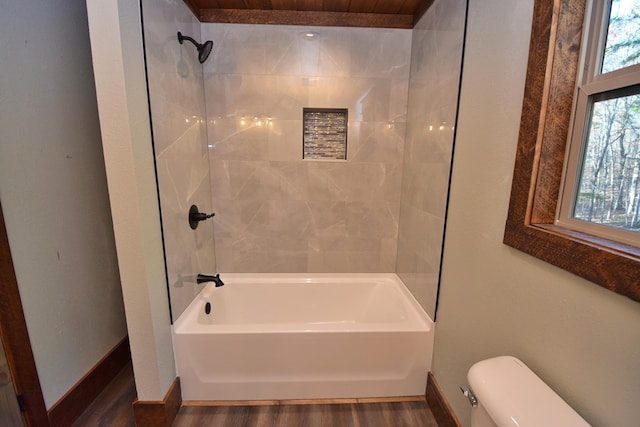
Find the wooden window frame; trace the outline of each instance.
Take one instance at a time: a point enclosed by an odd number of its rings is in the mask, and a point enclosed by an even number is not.
[[[586,5],[586,0],[535,0],[524,97],[509,209],[503,243],[575,274],[614,292],[640,302],[640,249],[559,226],[555,224],[574,95]]]

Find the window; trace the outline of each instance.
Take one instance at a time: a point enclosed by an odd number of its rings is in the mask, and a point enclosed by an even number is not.
[[[579,71],[582,34],[585,14],[585,0],[535,0],[525,91],[509,209],[504,236],[504,243],[634,300],[640,301],[640,248],[568,226],[558,220],[560,194],[567,195],[562,178],[566,162],[568,171],[571,155],[565,156],[569,132],[572,123],[574,94],[578,77],[583,77]],[[635,94],[627,83],[624,88],[596,90],[589,94],[591,108],[606,108],[606,102]],[[586,200],[577,197],[578,205]],[[579,149],[577,158],[585,152]],[[619,69],[609,75],[619,74]]]
[[[582,75],[578,75],[574,116],[557,224],[578,230],[640,247],[640,65],[636,65],[640,59],[640,0],[594,0],[588,15],[590,18],[583,44],[581,64]]]

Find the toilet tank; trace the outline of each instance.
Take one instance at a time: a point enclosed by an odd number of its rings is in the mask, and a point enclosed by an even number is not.
[[[555,427],[589,427],[588,423],[520,360],[511,356],[502,356],[484,360],[473,365],[470,369],[467,376],[471,388],[480,405],[472,411],[481,411],[485,410],[489,418],[499,427]],[[484,417],[473,417],[478,420]]]

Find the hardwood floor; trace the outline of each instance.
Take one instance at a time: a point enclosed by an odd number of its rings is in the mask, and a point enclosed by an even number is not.
[[[131,363],[129,363],[114,379],[78,419],[74,422],[73,427],[135,427],[134,415],[132,404],[136,396],[136,392]]]
[[[426,403],[427,402],[408,402],[349,404],[326,404],[263,406],[231,407],[198,407],[182,406],[173,427],[217,426],[226,427],[244,426],[249,427],[295,427],[299,426],[314,427],[438,427]]]
[[[438,427],[426,401],[412,401],[408,402],[321,404],[260,406],[182,406],[174,423],[174,427],[202,426],[225,427],[366,427]],[[135,398],[135,386],[130,363],[99,396],[73,425],[73,427],[135,427],[132,403]]]

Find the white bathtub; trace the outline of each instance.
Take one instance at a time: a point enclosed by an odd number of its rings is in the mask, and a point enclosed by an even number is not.
[[[183,400],[267,400],[380,397],[425,395],[427,373],[431,367],[434,324],[395,274],[221,274],[226,286],[216,288],[209,283],[173,325],[176,364],[181,383]],[[212,309],[209,315],[204,312],[207,301]]]

